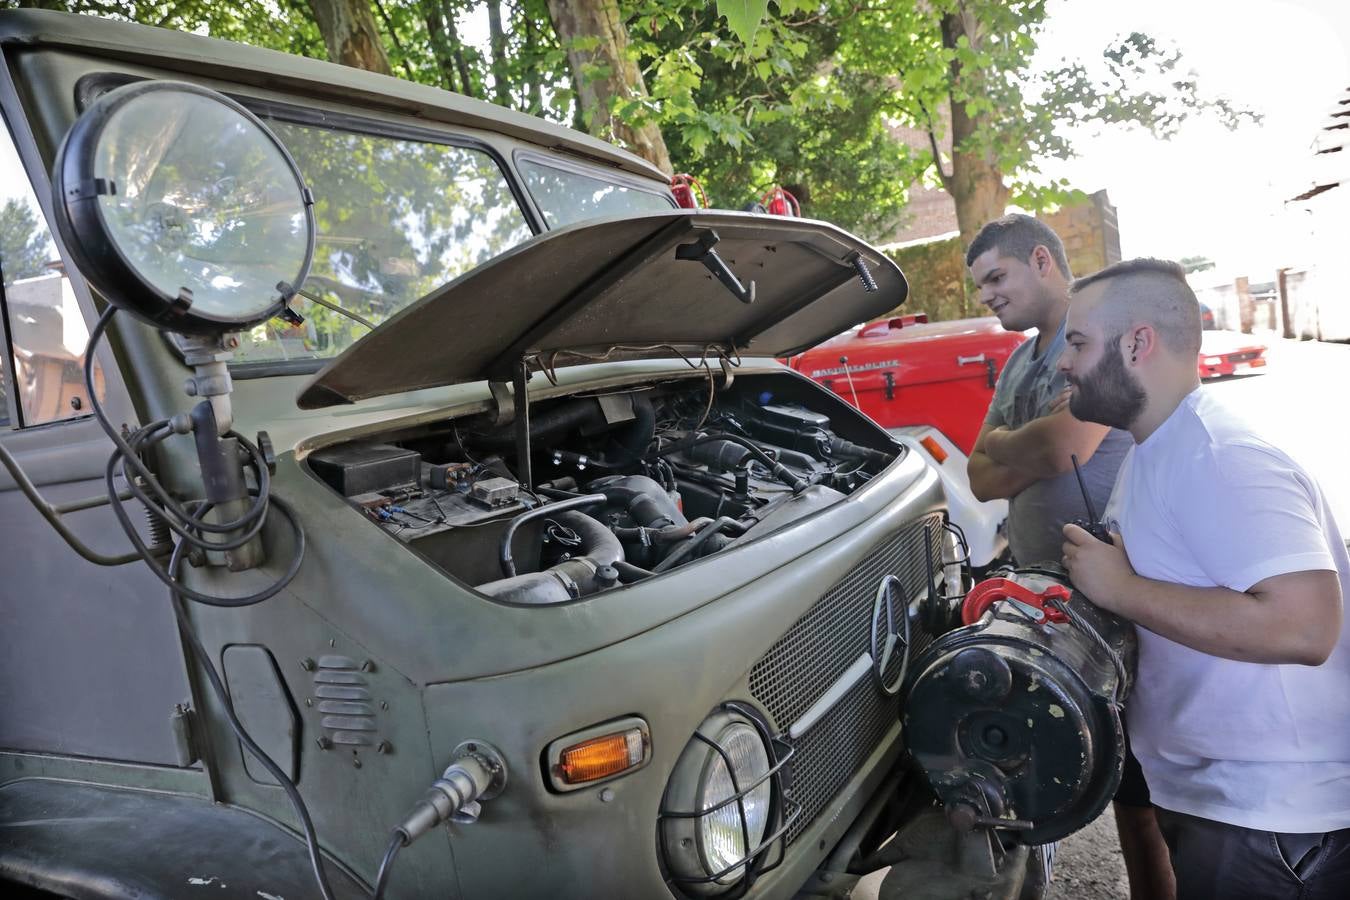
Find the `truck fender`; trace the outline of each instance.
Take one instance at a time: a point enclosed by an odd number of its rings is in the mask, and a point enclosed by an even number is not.
[[[200,896],[214,900],[311,897],[318,893],[304,840],[276,823],[238,808],[187,795],[123,789],[41,778],[27,778],[0,785],[0,879],[79,900],[130,898],[154,900]],[[366,898],[370,892],[338,863],[325,858],[325,868],[336,898]]]

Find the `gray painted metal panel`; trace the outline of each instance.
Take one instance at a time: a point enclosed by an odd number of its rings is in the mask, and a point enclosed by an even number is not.
[[[170,719],[176,704],[191,703],[181,648],[166,589],[140,564],[104,569],[78,558],[16,489],[0,490],[0,543],[7,561],[0,596],[0,747],[171,765],[179,759]],[[73,514],[69,520],[76,534],[99,550],[122,552],[127,545],[110,509],[102,507]],[[102,493],[102,480],[44,486],[43,491],[50,501],[59,502]],[[63,444],[63,425],[42,429],[47,443],[17,455],[26,469]],[[87,449],[97,460],[105,460],[111,444],[101,443]]]
[[[460,881],[468,897],[518,897],[585,898],[598,895],[597,873],[604,873],[604,887],[622,885],[625,897],[667,897],[657,857],[657,819],[665,787],[679,755],[701,721],[724,699],[751,700],[748,673],[755,661],[840,578],[904,523],[930,510],[938,482],[917,481],[881,515],[742,587],[640,636],[555,664],[503,676],[428,687],[425,699],[436,759],[446,759],[454,746],[469,738],[489,741],[504,754],[515,778],[504,795],[484,805],[483,819],[471,828],[451,827]],[[557,737],[624,715],[639,715],[651,725],[652,761],[644,768],[601,785],[563,794],[550,792],[537,772],[542,751]],[[901,749],[897,721],[875,754],[792,846],[786,866],[765,875],[756,886],[755,898],[790,898],[840,837]],[[686,578],[666,593],[701,591]],[[628,840],[589,840],[584,836],[628,834]],[[803,537],[789,529],[779,539],[790,545]],[[582,841],[586,852],[568,852]]]
[[[274,660],[266,648],[259,645],[233,645],[225,649],[222,655],[223,674],[237,715],[247,732],[275,764],[293,781],[297,778],[298,723],[293,701],[281,679]],[[239,745],[245,768],[251,778],[261,784],[276,784],[275,780],[252,755]]]

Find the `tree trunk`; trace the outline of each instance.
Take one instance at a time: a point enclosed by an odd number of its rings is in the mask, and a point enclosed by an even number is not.
[[[469,69],[460,39],[458,34],[454,8],[447,2],[442,2],[445,24],[453,54],[454,62],[460,77],[462,93],[471,97],[478,97],[478,92]]]
[[[393,74],[371,11],[369,0],[308,0],[323,38],[331,61],[384,74]]]
[[[505,107],[512,106],[506,74],[506,43],[501,20],[500,0],[486,0],[490,34],[491,68],[494,83],[493,90],[495,103]]]
[[[527,105],[525,111],[532,115],[541,116],[544,110],[543,103],[541,78],[537,67],[531,67],[530,71],[526,74],[523,92]],[[534,20],[527,13],[523,18],[525,34],[524,39],[524,51],[527,59],[536,59],[539,41],[539,37]]]
[[[667,173],[673,172],[668,151],[657,124],[649,122],[638,126],[616,119],[609,110],[612,101],[647,95],[644,80],[635,62],[627,56],[628,36],[616,0],[547,0],[548,10],[560,43],[566,50],[577,93],[578,109],[587,131],[594,135],[617,140]],[[593,50],[577,50],[578,39],[596,43]]]
[[[954,200],[962,244],[969,246],[984,223],[1004,215],[1010,194],[992,151],[975,147],[969,139],[984,123],[980,118],[969,114],[965,104],[955,99],[957,91],[952,90],[953,98],[950,105],[952,136],[952,173],[944,179],[944,185]],[[976,22],[969,15],[947,14],[942,19],[943,44],[949,49],[955,47],[958,37],[965,35],[973,48],[978,45],[981,36]],[[954,90],[961,83],[963,77],[960,62],[953,60],[950,73]]]
[[[457,91],[453,53],[446,36],[446,28],[440,5],[439,0],[424,0],[422,7],[424,20],[428,33],[433,56],[437,63],[446,89],[450,91]]]

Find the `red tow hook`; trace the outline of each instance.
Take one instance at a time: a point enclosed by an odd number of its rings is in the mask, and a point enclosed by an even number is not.
[[[1053,599],[1068,602],[1071,597],[1071,591],[1063,585],[1054,585],[1039,593],[1007,578],[990,578],[972,588],[963,602],[961,619],[964,625],[974,624],[993,604],[1002,600],[1010,601],[1035,622],[1048,622],[1065,623],[1069,620],[1064,613],[1046,605],[1046,601]]]

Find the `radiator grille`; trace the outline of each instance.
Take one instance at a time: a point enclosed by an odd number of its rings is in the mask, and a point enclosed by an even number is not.
[[[942,518],[938,513],[913,521],[871,551],[800,618],[753,667],[749,681],[751,694],[767,711],[779,731],[785,731],[870,647],[872,610],[879,582],[886,574],[899,576],[907,596],[915,597],[925,592],[927,559],[924,550],[925,527],[930,531],[934,566],[941,564]],[[855,773],[899,717],[898,698],[884,695],[870,678],[859,683],[797,742],[792,778],[793,795],[804,811],[787,835],[789,843],[803,831]],[[916,633],[911,639],[915,653],[931,639],[926,635]]]

